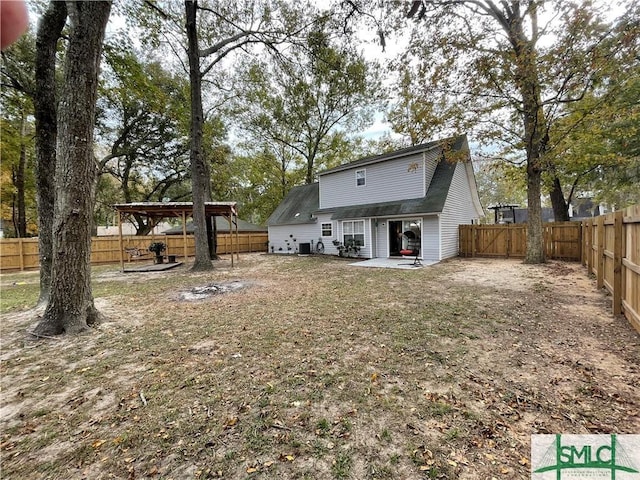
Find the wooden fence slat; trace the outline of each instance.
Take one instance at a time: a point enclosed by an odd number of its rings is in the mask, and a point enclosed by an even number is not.
[[[121,245],[118,236],[93,237],[91,243],[91,264],[98,264],[121,263],[121,253],[127,248],[137,248],[144,254],[138,257],[132,257],[125,253],[126,262],[148,261],[153,257],[145,251],[154,238],[167,244],[166,254],[187,255],[193,256],[195,252],[195,244],[193,235],[186,237],[186,243],[183,236],[137,236],[129,235],[123,237]],[[39,268],[38,238],[27,238],[25,239],[0,239],[0,271],[4,272]],[[267,251],[266,243],[268,239],[268,233],[253,232],[245,234],[239,233],[239,252],[247,252],[254,251],[258,252]],[[223,254],[229,253],[230,245],[229,234],[218,234],[218,253]],[[251,236],[251,241],[247,240]]]
[[[614,215],[614,234],[613,259],[614,265],[613,294],[613,314],[618,315],[622,313],[622,265],[623,251],[622,247],[623,243],[623,211],[617,211]]]
[[[459,229],[459,256],[471,257],[482,256],[489,257],[524,258],[526,253],[526,224],[507,224],[503,225],[461,225]],[[582,237],[582,224],[575,222],[548,224],[544,226],[544,243],[545,253],[548,258],[580,261],[582,257],[581,249]]]
[[[597,288],[599,289],[603,288],[604,284],[604,257],[605,259],[604,251],[605,239],[604,220],[604,216],[597,217],[597,250],[595,262],[596,268],[596,280]]]

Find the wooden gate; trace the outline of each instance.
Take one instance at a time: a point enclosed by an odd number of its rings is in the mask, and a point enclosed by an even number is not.
[[[525,258],[526,248],[527,224],[501,224],[499,225],[459,225],[459,255],[465,257],[476,257]],[[543,231],[545,254],[547,258],[580,261],[581,257],[581,225],[577,222],[556,222],[543,224]]]

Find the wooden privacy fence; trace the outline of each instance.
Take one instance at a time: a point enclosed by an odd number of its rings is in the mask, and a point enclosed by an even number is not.
[[[4,272],[11,271],[39,268],[38,238],[28,238],[26,239],[0,239],[0,271]],[[154,236],[123,236],[124,257],[126,262],[151,260],[154,255],[147,252],[148,247],[152,241],[161,241],[167,244],[167,249],[163,255],[175,255],[179,258],[184,255],[183,235],[156,235]],[[91,255],[91,264],[97,264],[120,263],[119,236],[102,236],[92,238]],[[242,253],[267,251],[268,233],[239,233],[238,238],[238,251]],[[217,253],[222,254],[230,253],[232,244],[231,234],[217,234]],[[188,256],[195,256],[195,240],[193,234],[186,237]],[[138,256],[130,256],[125,250],[138,249],[142,254]],[[236,241],[234,236],[234,247]]]
[[[581,262],[587,267],[588,273],[596,275],[596,283],[598,288],[606,288],[612,296],[612,308],[614,315],[623,314],[638,332],[640,332],[640,205],[636,205],[627,209],[596,217],[582,222],[583,257]]]
[[[459,255],[465,257],[485,257],[524,258],[526,253],[526,246],[527,224],[501,224],[499,225],[459,225]],[[577,222],[556,222],[543,224],[543,233],[545,253],[547,258],[554,259],[580,261],[582,257],[581,236],[581,224]]]

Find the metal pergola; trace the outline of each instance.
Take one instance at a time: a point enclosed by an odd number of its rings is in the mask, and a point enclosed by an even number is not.
[[[186,228],[187,218],[193,216],[193,202],[139,202],[138,203],[116,204],[112,206],[118,214],[118,222],[120,257],[121,268],[124,272],[124,250],[122,230],[122,221],[133,214],[143,215],[149,218],[152,228],[165,218],[180,218],[182,224],[184,256],[186,262],[188,257]],[[205,216],[221,216],[228,220],[231,237],[231,265],[234,266],[234,252],[239,260],[239,245],[237,211],[237,202],[205,202]]]
[[[519,208],[519,205],[515,204],[498,203],[498,204],[488,207],[489,210],[494,210],[494,223],[498,225],[498,216],[500,211],[509,210],[512,212],[513,223],[517,223],[516,220],[515,208]]]

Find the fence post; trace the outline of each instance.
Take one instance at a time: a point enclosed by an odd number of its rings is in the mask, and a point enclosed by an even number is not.
[[[18,239],[19,254],[20,264],[20,271],[24,271],[25,265],[24,257],[23,240],[20,236]]]
[[[583,219],[580,223],[581,227],[579,238],[580,240],[580,261],[581,265],[586,266],[586,259],[585,255],[586,249],[586,223]]]
[[[579,247],[579,251],[580,261],[581,265],[584,265],[584,252],[582,240],[583,230],[583,226],[581,221],[579,224],[579,228],[578,237],[580,240],[578,247]]]
[[[623,210],[619,210],[614,213],[614,245],[613,249],[614,257],[613,299],[613,314],[618,315],[622,313],[622,263],[623,251],[622,247],[623,241]]]
[[[588,275],[592,275],[592,271],[593,245],[592,243],[593,239],[593,218],[585,221],[586,230],[585,237],[586,263]]]
[[[476,241],[477,225],[472,225],[471,228],[471,257],[473,258],[475,257],[476,249]]]
[[[604,215],[600,215],[597,219],[597,246],[596,263],[597,273],[596,280],[598,289],[602,289],[604,286],[604,252],[605,234]]]

